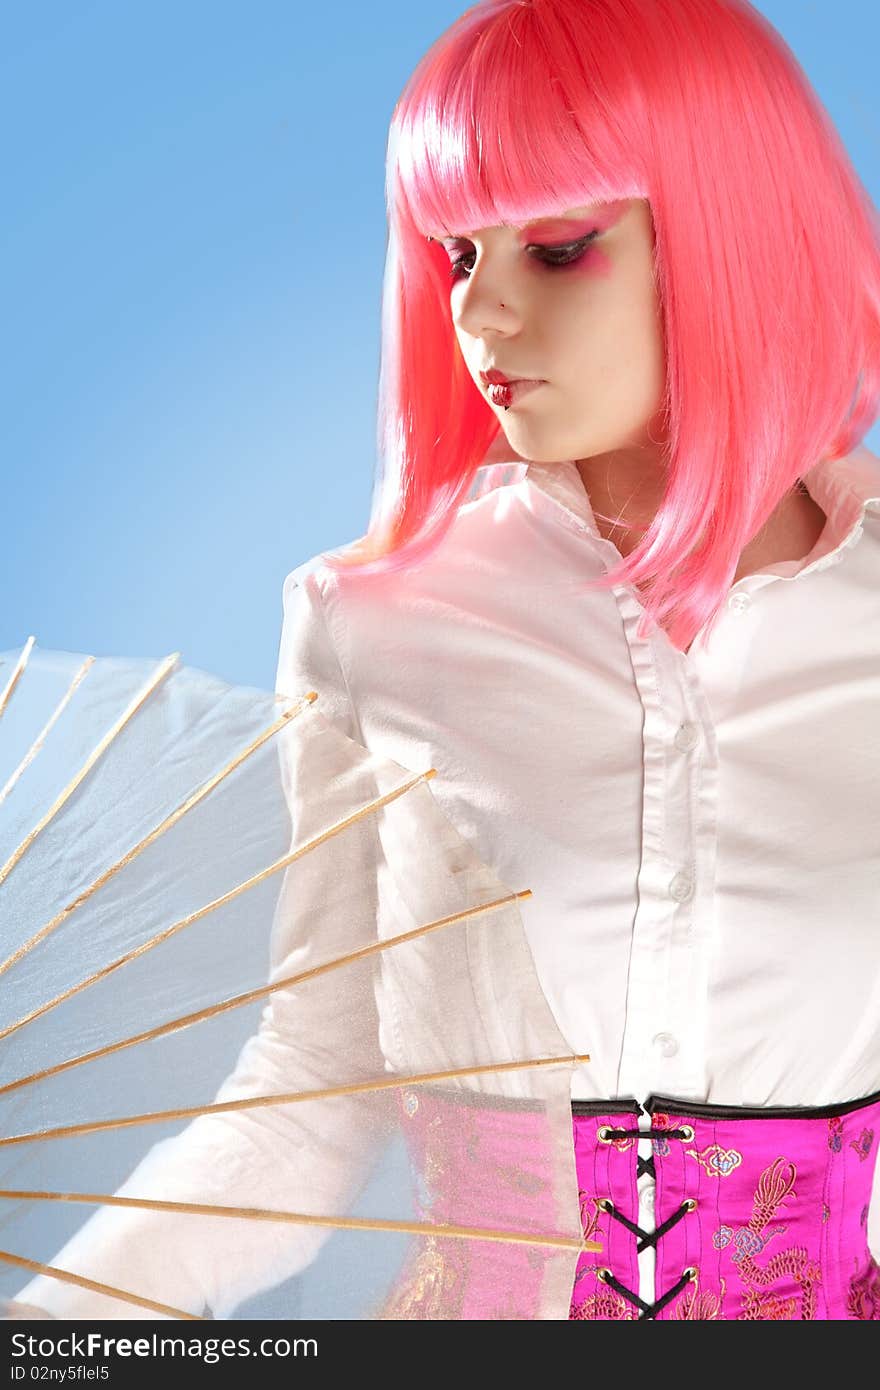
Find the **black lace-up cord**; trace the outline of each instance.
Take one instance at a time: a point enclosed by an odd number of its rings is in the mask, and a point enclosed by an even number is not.
[[[676,1225],[692,1209],[685,1205],[682,1206],[653,1231],[647,1231],[616,1210],[613,1206],[607,1206],[603,1208],[615,1219],[625,1226],[634,1234],[640,1238],[637,1244],[637,1253],[650,1246],[655,1245],[659,1238]]]
[[[690,1282],[691,1275],[685,1272],[674,1285],[652,1304],[647,1303],[615,1277],[610,1270],[605,1270],[602,1280],[641,1310],[639,1320],[655,1319],[657,1314]],[[648,1246],[656,1244],[660,1237],[675,1226],[692,1208],[685,1203],[653,1232],[646,1231],[616,1210],[612,1204],[602,1208],[638,1237],[637,1248],[638,1253]],[[666,1138],[685,1139],[692,1137],[690,1128],[652,1131],[647,1132],[637,1128],[621,1128],[609,1126],[606,1133],[609,1141],[622,1137],[654,1138],[656,1134],[663,1134]],[[656,1179],[653,1153],[648,1159],[638,1157],[637,1178],[647,1171]]]
[[[690,1127],[684,1129],[642,1130],[638,1128],[621,1128],[610,1126],[605,1126],[609,1143],[618,1138],[629,1137],[649,1138],[653,1139],[662,1136],[668,1138],[685,1139],[691,1137]]]
[[[652,1311],[651,1306],[630,1290],[624,1285],[609,1271],[604,1276],[603,1281],[636,1306],[644,1310],[644,1315]]]
[[[690,1281],[690,1274],[684,1273],[681,1278],[646,1311],[640,1314],[640,1319],[654,1319],[657,1313],[663,1309]]]
[[[690,1275],[686,1273],[653,1304],[648,1304],[619,1281],[609,1270],[604,1276],[603,1281],[642,1310],[639,1316],[639,1320],[655,1319],[657,1313],[663,1309],[685,1286],[690,1280]]]

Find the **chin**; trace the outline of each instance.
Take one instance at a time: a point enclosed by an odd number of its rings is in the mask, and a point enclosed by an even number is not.
[[[534,442],[514,438],[508,439],[505,457],[510,458],[519,458],[525,461],[551,464],[572,458],[574,455],[562,452],[559,448],[551,443],[542,443],[539,439]]]

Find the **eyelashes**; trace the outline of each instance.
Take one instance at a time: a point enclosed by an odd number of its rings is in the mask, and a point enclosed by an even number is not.
[[[580,260],[590,245],[600,234],[600,230],[596,229],[575,242],[559,246],[536,246],[529,248],[529,253],[538,252],[537,260],[550,268],[567,266]],[[449,274],[453,282],[470,277],[470,270],[463,264],[476,253],[468,252],[451,261]]]

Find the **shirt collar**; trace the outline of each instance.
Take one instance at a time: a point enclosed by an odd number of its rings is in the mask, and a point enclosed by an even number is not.
[[[819,544],[824,555],[858,539],[867,509],[880,511],[880,458],[860,444],[847,455],[835,460],[822,459],[802,475],[807,490],[829,518]],[[486,464],[479,469],[469,496],[472,500],[506,484],[525,480],[573,515],[598,539],[599,533],[587,491],[575,461],[549,463],[514,459]]]

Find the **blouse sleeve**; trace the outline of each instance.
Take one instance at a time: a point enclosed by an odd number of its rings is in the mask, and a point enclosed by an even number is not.
[[[296,1211],[298,1193],[318,1194],[323,1209],[340,1211],[369,1175],[384,1134],[355,1095],[322,1107],[311,1102],[198,1116],[183,1132],[153,1145],[117,1193],[174,1201],[253,1206]],[[195,1216],[105,1205],[97,1211],[47,1263],[189,1312],[223,1318],[244,1301],[305,1269],[331,1234],[333,1228],[303,1224]],[[268,995],[259,1030],[248,1039],[217,1099],[339,1085],[341,1054],[361,1076],[381,1077],[385,1065],[377,1031],[363,1006],[365,979],[355,980],[349,966],[333,972],[334,986],[297,999],[295,990]],[[270,980],[295,972],[304,960],[332,955],[339,918],[355,904],[368,934],[376,913],[376,878],[367,835],[334,837],[333,869],[345,892],[311,873],[294,912],[276,909],[272,930]],[[276,691],[295,698],[315,690],[322,717],[353,739],[359,737],[358,723],[324,614],[320,588],[308,562],[285,578]],[[14,1296],[59,1318],[162,1318],[163,1314],[39,1274]],[[282,755],[281,773],[288,804],[309,800],[308,770],[290,750]],[[361,990],[358,1007],[347,1007],[347,991]]]

